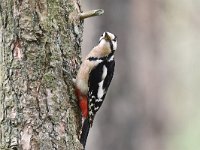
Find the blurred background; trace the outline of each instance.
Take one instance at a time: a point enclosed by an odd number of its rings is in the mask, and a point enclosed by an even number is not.
[[[86,149],[89,150],[200,150],[200,51],[200,0],[95,0],[81,0],[82,10],[87,10],[101,8],[106,11],[103,16],[86,19],[84,25],[84,34],[82,51],[84,56],[96,45],[101,34],[105,31],[110,31],[118,36],[118,48],[115,55],[116,61],[116,66],[115,75],[105,101],[102,107],[96,116],[93,127],[90,132]]]

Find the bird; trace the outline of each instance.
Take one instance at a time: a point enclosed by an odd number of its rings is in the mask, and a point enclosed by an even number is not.
[[[80,136],[80,142],[83,146],[85,148],[86,143],[90,128],[92,127],[95,116],[97,112],[100,108],[101,107],[106,95],[114,74],[115,64],[115,59],[114,55],[117,48],[117,36],[109,32],[105,32],[100,36],[98,45],[93,48],[85,58],[82,62],[79,69],[75,79],[72,81],[74,81],[75,89],[75,93],[78,100],[79,106],[81,110],[82,120],[82,126]]]

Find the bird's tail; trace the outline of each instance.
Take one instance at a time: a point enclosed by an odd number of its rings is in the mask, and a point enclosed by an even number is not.
[[[81,136],[80,138],[80,142],[83,146],[85,150],[86,141],[87,143],[87,138],[89,133],[90,127],[89,118],[87,117],[84,121],[83,123]]]

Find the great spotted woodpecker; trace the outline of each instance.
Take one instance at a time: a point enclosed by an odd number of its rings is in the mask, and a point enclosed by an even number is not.
[[[102,36],[101,36],[99,40],[99,44],[90,51],[90,52],[83,61],[78,72],[75,81],[74,79],[75,85],[76,95],[78,99],[82,114],[82,130],[81,134],[80,141],[83,145],[85,148],[87,138],[89,131],[90,127],[92,127],[93,121],[97,111],[98,111],[102,104],[106,95],[108,89],[111,81],[113,77],[115,64],[114,55],[115,51],[117,48],[117,37],[113,34],[108,32],[104,32]]]

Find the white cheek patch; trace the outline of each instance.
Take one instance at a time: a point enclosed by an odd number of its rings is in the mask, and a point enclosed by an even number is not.
[[[113,50],[116,50],[117,48],[117,42],[112,41],[113,46]]]

